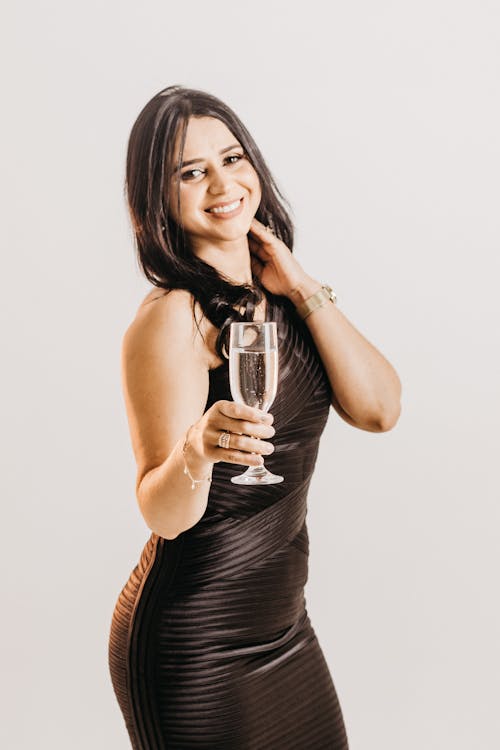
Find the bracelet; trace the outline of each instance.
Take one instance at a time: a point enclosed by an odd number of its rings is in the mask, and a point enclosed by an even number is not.
[[[188,468],[186,457],[186,449],[188,445],[188,438],[190,429],[194,426],[192,424],[188,429],[186,435],[185,441],[182,449],[184,461],[184,469],[183,473],[188,476],[191,481],[191,489],[195,489],[196,484],[204,483],[202,482],[206,481],[211,482],[212,478],[211,474],[204,478],[198,480],[193,478]]]
[[[309,297],[303,302],[297,306],[296,311],[303,320],[317,308],[322,306],[330,300],[333,304],[337,304],[337,296],[330,286],[323,284],[320,289]]]

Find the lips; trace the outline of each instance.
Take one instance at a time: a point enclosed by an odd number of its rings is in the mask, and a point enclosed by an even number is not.
[[[215,209],[219,209],[224,208],[233,204],[241,204],[242,198],[236,198],[224,202],[220,202],[211,206],[206,209],[204,210],[209,213],[212,212],[214,208]],[[237,205],[235,205],[235,208],[237,208]]]

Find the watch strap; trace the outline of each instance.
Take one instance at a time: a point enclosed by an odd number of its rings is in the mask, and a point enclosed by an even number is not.
[[[296,311],[301,318],[304,319],[317,308],[322,306],[329,301],[336,305],[337,299],[336,294],[330,286],[324,283],[320,289],[296,307]]]

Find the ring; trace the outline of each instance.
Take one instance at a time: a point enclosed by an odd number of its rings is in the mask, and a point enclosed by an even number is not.
[[[222,431],[219,437],[218,442],[219,447],[224,448],[229,448],[230,438],[231,433],[229,431],[225,430],[223,431]]]

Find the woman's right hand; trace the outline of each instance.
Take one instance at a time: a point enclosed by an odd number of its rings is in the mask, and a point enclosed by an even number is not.
[[[276,430],[272,427],[273,415],[255,408],[232,401],[220,400],[213,404],[191,428],[189,435],[189,442],[194,452],[202,459],[215,463],[220,461],[242,465],[253,466],[261,465],[263,461],[262,455],[270,455],[274,450],[274,446],[264,439],[274,436]],[[230,433],[229,448],[222,448],[217,444],[221,433],[226,430]]]

